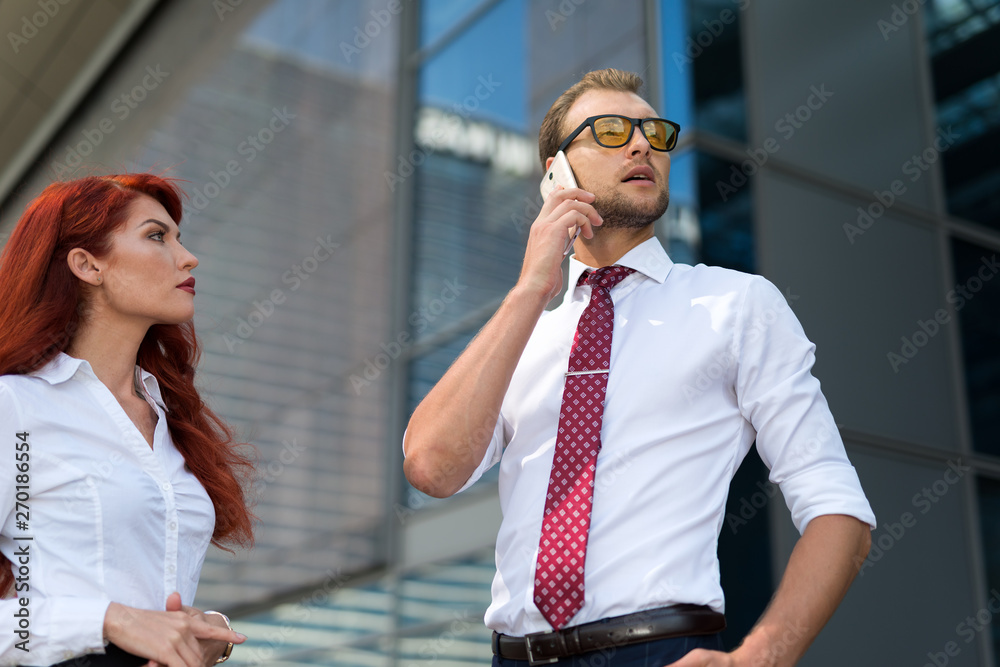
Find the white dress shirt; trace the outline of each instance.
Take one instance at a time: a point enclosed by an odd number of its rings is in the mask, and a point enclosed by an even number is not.
[[[617,263],[637,270],[611,290],[615,319],[600,452],[597,462],[590,534],[585,566],[585,604],[568,625],[679,603],[701,604],[724,611],[716,547],[731,479],[754,441],[774,483],[778,484],[800,533],[812,518],[826,514],[848,514],[875,526],[875,520],[816,378],[811,373],[815,350],[780,291],[762,277],[716,267],[673,264],[655,237],[635,247]],[[552,629],[533,603],[535,564],[570,348],[579,318],[590,300],[590,286],[569,288],[561,305],[541,316],[514,372],[490,446],[464,490],[499,460],[499,490],[503,519],[496,545],[497,570],[485,624],[502,633],[518,636]],[[567,275],[572,287],[586,266],[571,257]]]
[[[151,610],[164,610],[168,594],[179,590],[183,604],[192,605],[200,572],[215,525],[214,505],[198,480],[185,467],[185,460],[171,440],[159,387],[153,375],[136,367],[148,399],[158,416],[152,449],[107,387],[95,375],[89,363],[62,353],[31,375],[0,375],[0,437],[5,445],[0,450],[0,551],[14,563],[15,578],[20,574],[19,550],[28,549],[26,579],[14,586],[29,586],[14,595],[29,598],[30,652],[20,651],[16,613],[22,607],[17,599],[0,601],[0,665],[49,665],[86,653],[104,653],[103,622],[109,602]],[[28,432],[28,526],[18,525],[17,487],[16,446],[19,433]]]

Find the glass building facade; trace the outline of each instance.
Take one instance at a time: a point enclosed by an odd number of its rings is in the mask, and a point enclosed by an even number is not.
[[[958,314],[964,381],[970,437],[973,449],[994,458],[1000,456],[1000,357],[996,344],[1000,330],[1000,283],[990,280],[1000,269],[995,257],[1000,240],[1000,160],[996,151],[1000,148],[1000,56],[996,47],[1000,40],[1000,3],[953,0],[931,4],[927,9],[927,38],[937,123],[955,135],[952,142],[940,156],[954,286],[947,296]],[[980,471],[976,483],[987,582],[992,599],[1000,600],[1000,578],[1000,506],[998,502],[1000,483],[995,473]],[[983,632],[991,637],[994,656],[1000,656],[1000,619],[993,618],[991,628]]]
[[[851,2],[812,8],[790,0],[629,0],[241,0],[101,3],[130,21],[127,34],[28,161],[9,160],[1,177],[0,243],[28,201],[52,180],[93,173],[154,170],[180,179],[189,197],[182,226],[186,244],[200,259],[196,324],[204,346],[199,382],[211,405],[260,451],[253,495],[259,520],[256,549],[232,554],[213,548],[205,562],[196,606],[225,610],[249,640],[232,654],[234,665],[473,665],[490,660],[489,633],[482,624],[493,575],[493,545],[499,520],[495,469],[469,491],[443,501],[409,487],[401,473],[401,438],[410,413],[494,312],[518,276],[528,229],[540,208],[537,138],[540,121],[555,98],[590,69],[616,67],[641,73],[649,103],[683,127],[671,167],[671,205],[655,229],[674,261],[715,265],[762,274],[780,288],[818,349],[815,369],[880,523],[852,591],[800,664],[923,664],[944,654],[952,665],[1000,665],[1000,520],[1000,291],[997,132],[1000,127],[1000,4],[994,0],[929,0],[925,3]],[[718,545],[728,618],[726,646],[735,647],[769,602],[797,536],[766,468],[752,450],[735,477]],[[0,57],[0,110],[56,108],[61,82],[38,84],[43,35]],[[16,27],[32,5],[1,4],[0,25]]]

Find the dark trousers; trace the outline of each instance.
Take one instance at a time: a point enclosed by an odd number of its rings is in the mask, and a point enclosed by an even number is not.
[[[545,667],[663,667],[679,659],[694,649],[699,648],[722,651],[723,647],[720,634],[670,638],[617,647],[612,647],[565,658]],[[493,667],[528,667],[528,661],[506,659],[493,656]]]
[[[106,654],[93,654],[81,656],[54,665],[51,667],[140,667],[148,662],[149,660],[124,651],[112,643],[105,648]]]

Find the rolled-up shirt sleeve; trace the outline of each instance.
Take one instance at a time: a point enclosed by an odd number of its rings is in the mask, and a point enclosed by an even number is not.
[[[48,665],[87,653],[104,653],[103,630],[104,617],[109,603],[109,599],[62,596],[41,598],[33,588],[32,576],[37,566],[33,561],[34,540],[14,540],[31,534],[11,530],[15,523],[17,480],[17,443],[24,441],[16,435],[28,431],[13,393],[0,383],[0,424],[5,431],[0,435],[8,443],[0,457],[0,517],[3,530],[0,539],[4,555],[12,562],[7,564],[14,576],[13,598],[0,601],[0,665]]]
[[[738,365],[736,387],[740,411],[755,429],[758,453],[770,470],[769,479],[781,489],[795,526],[801,534],[812,519],[820,515],[841,514],[853,516],[875,528],[876,519],[862,488],[856,471],[849,461],[838,429],[818,381],[811,372],[815,359],[815,350],[781,292],[766,279],[756,276],[748,284],[738,321],[736,339]]]

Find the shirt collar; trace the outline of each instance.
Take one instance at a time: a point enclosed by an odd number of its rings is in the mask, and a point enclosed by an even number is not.
[[[662,285],[674,264],[667,254],[659,240],[655,236],[635,246],[614,264],[631,268]],[[567,298],[571,298],[572,294],[581,274],[586,270],[592,270],[596,267],[591,267],[577,260],[575,254],[571,256],[568,271],[568,283]]]
[[[71,380],[78,372],[82,372],[97,380],[97,378],[90,364],[87,360],[72,357],[62,351],[45,365],[28,374],[44,380],[53,386]],[[135,368],[143,386],[151,398],[163,409],[167,410],[162,397],[158,382],[154,375],[136,365]]]

